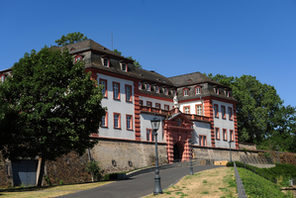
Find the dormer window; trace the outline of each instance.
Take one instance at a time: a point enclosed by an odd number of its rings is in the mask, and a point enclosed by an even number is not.
[[[125,63],[121,63],[121,70],[127,72],[128,70],[127,64]]]
[[[197,86],[195,88],[195,95],[197,95],[201,94],[201,87]]]
[[[155,86],[155,89],[156,93],[159,93],[159,87],[157,86]]]
[[[165,95],[168,95],[168,89],[166,87],[164,90]]]
[[[214,88],[214,92],[218,95],[219,95],[219,88]]]
[[[188,88],[184,88],[183,91],[183,96],[189,96],[189,89]]]
[[[75,63],[82,60],[84,58],[80,55],[76,55],[74,59],[74,61]]]
[[[149,84],[147,84],[147,91],[151,91],[151,85]]]
[[[142,83],[140,81],[138,84],[138,89],[141,90],[142,88]]]
[[[110,66],[110,60],[108,58],[104,57],[103,60],[103,66],[108,67]]]

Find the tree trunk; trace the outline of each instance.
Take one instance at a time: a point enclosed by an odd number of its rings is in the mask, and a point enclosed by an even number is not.
[[[40,170],[37,181],[37,186],[40,187],[41,187],[44,173],[45,161],[45,159],[43,158],[41,158]]]

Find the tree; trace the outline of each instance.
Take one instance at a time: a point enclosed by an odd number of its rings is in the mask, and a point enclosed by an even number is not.
[[[286,138],[295,140],[295,123],[296,121],[295,108],[289,106],[285,107],[281,99],[273,86],[260,83],[254,76],[244,75],[240,77],[227,77],[227,76],[218,74],[214,76],[211,74],[207,75],[212,79],[231,88],[232,88],[233,97],[237,100],[237,114],[239,137],[239,141],[261,144],[265,144],[267,141],[279,144],[283,144],[283,140]],[[291,151],[292,145],[292,141],[288,144],[286,144],[286,149]],[[292,134],[294,129],[294,135]]]
[[[65,37],[64,35],[59,39],[54,42],[58,44],[58,46],[64,46],[70,44],[76,43],[80,41],[83,41],[88,39],[83,33],[77,32],[73,32],[75,33],[68,33]]]
[[[21,158],[34,158],[38,155],[42,160],[41,166],[44,167],[45,160],[53,160],[71,151],[75,151],[80,154],[84,153],[86,148],[92,148],[97,142],[90,138],[90,134],[97,132],[104,110],[101,106],[101,102],[102,96],[100,90],[90,78],[90,74],[86,74],[83,62],[81,61],[74,63],[72,57],[68,52],[57,49],[44,47],[40,52],[31,51],[31,54],[27,54],[17,63],[12,67],[12,77],[8,78],[0,87],[0,101],[2,101],[0,108],[0,134],[2,155],[7,158],[13,160]],[[41,185],[42,173],[37,183]]]

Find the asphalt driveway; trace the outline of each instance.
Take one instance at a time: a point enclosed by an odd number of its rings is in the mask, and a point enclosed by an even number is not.
[[[60,197],[65,198],[99,198],[97,197],[104,198],[137,198],[153,193],[154,181],[154,172],[146,173],[134,176],[126,180],[122,180],[118,181],[99,187],[88,190],[75,193],[63,196]],[[171,168],[160,170],[161,182],[162,189],[166,188],[173,184],[177,183],[182,177],[189,174],[189,167],[174,167]],[[203,170],[210,169],[218,167],[219,166],[194,166],[194,172],[198,172]]]

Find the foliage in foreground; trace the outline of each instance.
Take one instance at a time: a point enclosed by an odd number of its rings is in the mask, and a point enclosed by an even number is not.
[[[246,193],[249,198],[258,198],[256,197],[265,198],[285,198],[294,197],[291,195],[286,195],[282,192],[280,190],[279,186],[278,186],[270,181],[254,173],[249,170],[242,168],[238,168],[238,171],[243,183],[245,190]]]
[[[71,151],[75,151],[80,154],[84,153],[86,148],[92,147],[97,143],[90,138],[90,134],[97,131],[103,114],[104,110],[101,106],[102,95],[98,87],[94,86],[94,82],[90,78],[90,74],[86,74],[83,63],[82,62],[74,63],[71,55],[66,51],[62,51],[52,48],[44,48],[39,52],[32,51],[31,54],[27,54],[18,62],[12,67],[12,77],[9,77],[0,87],[0,101],[2,101],[0,107],[0,149],[4,156],[12,160],[22,158],[34,158],[38,156],[45,160],[53,160],[58,157]]]
[[[276,166],[272,168],[260,168],[246,164],[240,162],[236,162],[237,167],[241,167],[247,169],[260,176],[263,177],[271,182],[279,184],[281,186],[288,186],[289,184],[289,180],[292,178],[296,178],[296,166],[289,164],[276,164]],[[229,162],[228,161],[227,166],[233,166],[233,162]]]

